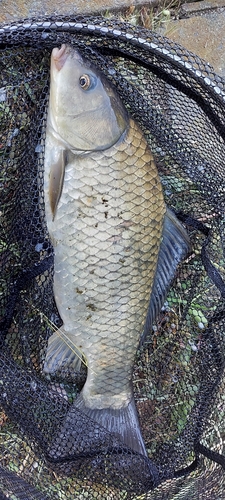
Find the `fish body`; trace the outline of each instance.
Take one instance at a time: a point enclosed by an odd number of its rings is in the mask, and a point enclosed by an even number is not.
[[[74,355],[57,332],[50,337],[43,371],[53,373],[65,365],[79,370],[81,360],[76,355],[82,353],[87,361],[87,379],[79,397],[74,404],[112,432],[120,436],[124,443],[140,453],[146,454],[133,398],[132,383],[132,371],[137,348],[148,323],[147,315],[155,314],[148,310],[153,288],[158,287],[156,275],[160,276],[162,292],[157,304],[151,304],[155,312],[163,300],[166,286],[162,282],[170,282],[175,270],[175,265],[187,252],[189,243],[185,231],[166,209],[161,184],[151,151],[139,127],[128,114],[116,93],[104,76],[75,50],[64,44],[60,49],[53,49],[51,60],[51,85],[46,139],[44,183],[47,226],[54,249],[54,296],[63,323],[62,330],[71,346],[76,346]],[[165,225],[173,228],[178,244],[170,270],[161,266],[157,268]]]

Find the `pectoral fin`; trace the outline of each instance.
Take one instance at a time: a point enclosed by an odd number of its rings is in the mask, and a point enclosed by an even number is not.
[[[59,200],[61,196],[63,185],[65,169],[66,161],[66,152],[64,149],[60,149],[58,156],[57,161],[52,164],[50,172],[49,181],[49,199],[53,220],[54,220]]]

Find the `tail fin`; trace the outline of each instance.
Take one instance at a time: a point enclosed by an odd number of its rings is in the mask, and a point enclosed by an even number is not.
[[[76,401],[71,405],[65,418],[59,425],[49,446],[46,456],[52,466],[64,474],[72,474],[79,469],[86,477],[90,477],[99,484],[115,481],[116,488],[130,488],[139,495],[145,493],[160,483],[159,471],[157,466],[147,455],[140,429],[134,400],[125,408],[118,410],[108,409],[100,410],[90,409],[86,406],[81,393]],[[98,471],[96,476],[96,466]]]
[[[103,427],[109,432],[115,435],[115,437],[119,438],[120,443],[134,451],[146,456],[147,454],[140,428],[138,416],[135,404],[134,397],[127,406],[120,409],[107,408],[101,409],[92,409],[87,407],[81,393],[74,403],[75,407],[80,409],[83,413]]]
[[[67,368],[74,371],[80,371],[81,363],[82,353],[76,349],[67,332],[66,333],[62,327],[58,330],[49,338],[48,345],[43,371],[47,373],[53,374]]]

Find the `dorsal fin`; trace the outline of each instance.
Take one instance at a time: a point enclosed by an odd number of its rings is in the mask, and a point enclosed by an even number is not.
[[[147,335],[150,333],[153,323],[158,315],[165,301],[168,290],[175,275],[178,264],[184,259],[190,250],[190,241],[186,231],[171,210],[167,209],[164,220],[162,239],[159,252],[157,266],[152,289],[145,327],[141,340],[142,344],[145,340]]]

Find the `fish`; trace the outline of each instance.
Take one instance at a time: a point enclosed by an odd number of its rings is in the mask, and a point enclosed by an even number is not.
[[[79,371],[82,356],[87,365],[87,377],[81,392],[72,405],[72,411],[78,409],[120,439],[121,443],[135,452],[147,456],[133,394],[132,376],[135,357],[140,341],[144,341],[165,300],[166,293],[179,263],[191,249],[187,232],[172,212],[166,207],[161,183],[152,152],[139,125],[131,117],[113,85],[101,71],[75,48],[63,43],[60,48],[56,47],[52,51],[50,69],[50,93],[46,131],[44,173],[44,190],[46,221],[49,234],[54,250],[54,267],[53,290],[56,304],[63,323],[62,327],[50,336],[43,368],[45,374],[54,374],[63,369]]]

